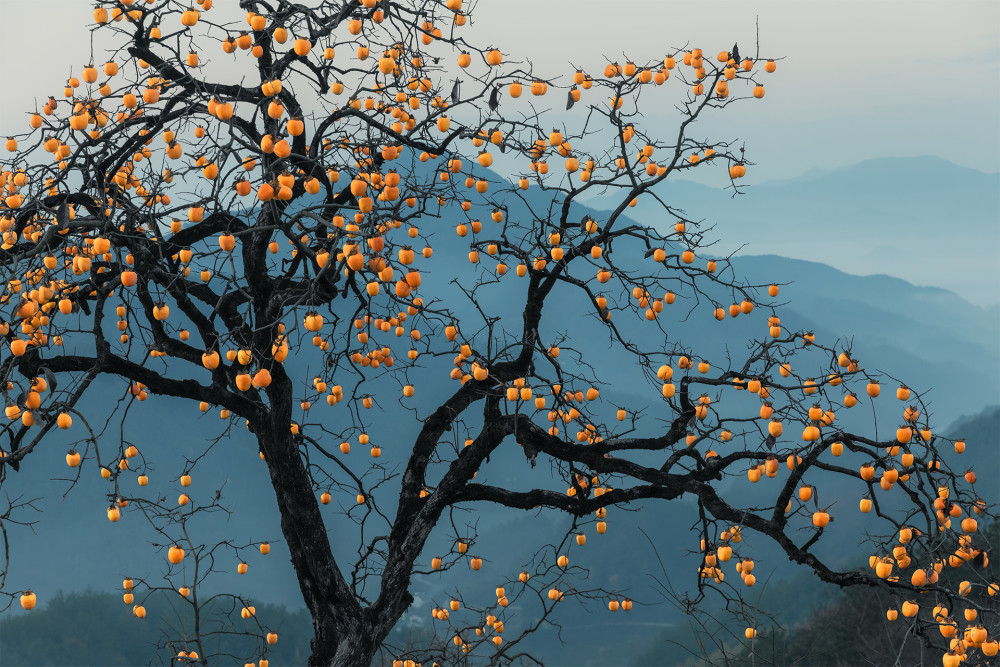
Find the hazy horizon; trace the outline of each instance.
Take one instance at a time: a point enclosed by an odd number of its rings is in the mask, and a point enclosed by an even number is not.
[[[761,56],[780,58],[776,73],[765,76],[767,103],[744,105],[737,126],[727,117],[724,133],[746,140],[755,182],[795,177],[815,168],[837,168],[875,157],[935,156],[988,173],[1000,172],[1000,89],[983,83],[1000,79],[1000,3],[980,0],[887,2],[843,0],[819,4],[777,0],[734,6],[705,20],[705,8],[688,3],[667,6],[655,0],[635,0],[618,8],[622,15],[611,21],[604,11],[582,11],[586,6],[607,7],[593,0],[534,2],[527,0],[473,3],[466,39],[497,45],[513,60],[527,60],[547,76],[568,75],[577,65],[593,72],[610,60],[626,57],[639,62],[663,57],[664,52],[689,45],[713,54],[739,41],[742,53],[755,55],[759,33]],[[7,92],[0,106],[0,136],[18,130],[37,100],[54,93],[59,100],[64,82],[91,59],[90,32],[93,4],[76,0],[52,0],[44,5],[45,20],[60,38],[58,49],[42,48],[32,30],[7,30],[3,50],[8,57],[30,55],[31,67],[9,67]],[[36,24],[41,8],[34,3],[6,3],[3,22],[10,26]],[[240,18],[235,0],[216,0],[213,14]],[[522,28],[525,16],[530,16],[540,34]],[[92,59],[102,59],[102,45],[96,43]],[[718,129],[705,122],[706,133],[718,135]],[[223,56],[204,47],[205,57]],[[900,22],[900,11],[905,8],[906,22]]]
[[[1000,87],[983,84],[1000,78],[1000,3],[974,0],[864,3],[854,0],[818,4],[777,0],[730,8],[706,21],[704,8],[689,3],[665,6],[654,0],[633,0],[611,18],[606,11],[584,11],[587,7],[606,8],[595,0],[555,0],[544,4],[521,0],[473,3],[466,39],[500,47],[511,61],[526,61],[544,75],[565,77],[577,67],[598,72],[608,60],[651,61],[676,48],[697,46],[712,54],[737,42],[745,54],[762,56],[779,58],[777,72],[762,75],[767,91],[765,100],[742,102],[738,112],[706,116],[693,127],[697,135],[741,140],[752,163],[745,181],[750,187],[774,184],[850,168],[871,159],[931,156],[996,177],[994,199],[985,203],[995,210],[994,226],[970,237],[948,238],[950,253],[915,257],[921,268],[919,282],[904,272],[887,272],[912,282],[955,290],[954,273],[963,271],[963,253],[992,246],[1000,257]],[[89,61],[104,62],[103,44],[90,45],[93,4],[71,0],[52,0],[43,11],[59,41],[59,49],[40,48],[31,30],[7,30],[6,55],[31,54],[31,67],[10,67],[8,91],[0,107],[0,136],[23,131],[35,102],[53,94],[60,100],[63,82]],[[7,25],[31,25],[39,18],[39,5],[24,3],[4,6]],[[988,308],[1000,301],[1000,278],[989,278],[977,296],[959,295]],[[236,75],[237,67],[207,43],[200,50],[205,61],[223,75]],[[726,184],[717,171],[695,171],[678,178],[720,188]],[[217,0],[212,11],[217,20],[242,18],[236,0]],[[646,110],[647,122],[675,125],[673,108]],[[826,262],[840,269],[855,272],[838,263],[832,250]],[[749,254],[768,253],[766,245],[746,249]],[[538,29],[523,29],[526,16]]]

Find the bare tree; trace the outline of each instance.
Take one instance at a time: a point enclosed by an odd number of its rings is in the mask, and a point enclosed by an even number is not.
[[[693,138],[695,120],[764,97],[763,78],[776,64],[748,46],[707,57],[699,49],[671,48],[660,61],[610,63],[599,77],[576,71],[569,80],[547,78],[500,51],[466,43],[461,0],[325,2],[314,8],[282,0],[242,0],[235,23],[209,0],[192,8],[171,0],[99,5],[94,34],[117,44],[107,65],[90,63],[8,143],[2,214],[6,354],[1,362],[9,401],[0,483],[19,492],[15,471],[62,429],[87,427],[68,459],[72,466],[101,464],[111,485],[109,518],[138,507],[166,538],[159,544],[174,566],[192,558],[200,569],[181,593],[197,612],[207,603],[196,592],[222,551],[267,548],[258,543],[197,544],[184,529],[191,515],[221,509],[217,502],[191,507],[124,493],[118,481],[135,472],[138,447],[112,438],[75,407],[101,374],[125,379],[130,395],[114,412],[125,420],[129,402],[164,395],[188,399],[253,434],[268,468],[285,540],[314,629],[310,665],[368,665],[382,649],[398,660],[533,661],[514,638],[503,638],[503,622],[523,600],[536,599],[545,621],[568,596],[594,600],[613,611],[632,606],[619,593],[576,586],[566,554],[580,527],[552,541],[519,577],[497,591],[497,605],[451,616],[462,600],[434,609],[436,637],[425,647],[387,647],[385,641],[411,604],[413,576],[467,561],[478,570],[474,531],[461,535],[453,512],[490,503],[528,512],[543,507],[605,528],[609,509],[644,500],[697,499],[701,559],[696,606],[710,589],[735,602],[754,581],[752,555],[739,545],[744,534],[759,533],[826,582],[864,586],[930,601],[960,594],[935,584],[942,559],[957,558],[973,572],[989,546],[977,541],[974,515],[989,512],[967,476],[950,468],[921,395],[895,382],[906,409],[899,428],[881,439],[839,427],[833,408],[878,399],[878,376],[853,358],[849,345],[781,326],[777,285],[750,285],[735,274],[728,257],[712,258],[710,230],[666,201],[660,186],[679,172],[720,166],[735,194],[749,164],[738,142]],[[813,554],[831,519],[809,482],[866,484],[881,555],[871,571],[838,571]],[[770,319],[740,358],[709,359],[671,333],[679,321],[756,317]],[[544,462],[546,484],[500,485],[485,480],[492,453],[521,446],[527,471]],[[623,358],[647,380],[648,407],[610,405],[600,395]],[[357,562],[335,560],[323,513],[333,497],[356,525]],[[639,111],[671,95],[681,122],[664,139]],[[416,391],[450,381],[449,395],[427,414],[411,407]],[[750,482],[780,476],[749,503],[720,482],[749,475]],[[365,433],[375,421],[389,419],[401,447],[383,452]],[[581,196],[613,195],[616,206],[602,218],[581,214]],[[661,219],[637,222],[626,215],[640,196],[662,203]],[[424,547],[433,533],[452,535],[452,552],[431,558]],[[205,633],[229,631],[198,626],[192,663],[212,658]],[[242,74],[215,79],[209,61],[233,62]],[[728,560],[736,559],[743,584],[723,583]],[[347,456],[353,441],[371,449],[371,462]],[[947,651],[932,622],[913,627]],[[174,589],[177,583],[132,582],[134,590]],[[569,113],[556,117],[546,108],[554,93]],[[226,605],[252,616],[246,601],[230,596]],[[910,544],[922,545],[920,564],[906,554]],[[585,351],[599,338],[609,357]],[[273,642],[260,628],[261,652]]]

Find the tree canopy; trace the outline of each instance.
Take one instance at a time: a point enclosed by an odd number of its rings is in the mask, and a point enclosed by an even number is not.
[[[246,568],[243,553],[269,551],[269,542],[196,537],[187,528],[198,514],[225,509],[221,494],[194,493],[200,458],[184,461],[177,503],[162,494],[176,482],[157,478],[152,464],[171,455],[117,435],[134,404],[169,396],[190,402],[180,421],[218,412],[222,424],[205,448],[234,446],[236,429],[250,433],[269,474],[286,544],[313,628],[310,665],[368,665],[375,659],[416,662],[530,663],[519,644],[538,624],[505,635],[504,626],[530,605],[543,622],[574,596],[611,612],[629,612],[632,599],[579,581],[589,527],[602,536],[618,508],[692,499],[690,547],[700,553],[691,605],[710,604],[753,620],[743,592],[755,585],[752,541],[763,539],[828,583],[861,586],[895,600],[888,616],[922,636],[948,666],[997,654],[997,583],[986,578],[989,547],[976,525],[993,511],[953,458],[966,444],[935,434],[925,394],[852,354],[850,338],[831,340],[781,324],[780,282],[750,285],[712,251],[711,226],[672,205],[663,186],[684,172],[707,170],[739,196],[750,163],[738,139],[695,137],[697,119],[727,113],[737,129],[741,104],[764,104],[764,79],[778,67],[758,45],[671,48],[651,61],[610,61],[603,72],[547,75],[499,47],[471,45],[462,0],[368,0],[303,4],[280,0],[239,2],[139,0],[100,4],[94,11],[93,40],[110,51],[89,63],[7,140],[2,172],[3,374],[7,396],[0,485],[19,498],[18,474],[41,448],[65,446],[72,474],[106,478],[109,521],[140,513],[159,531],[165,578],[126,580],[126,600],[141,619],[146,597],[176,591],[197,613],[192,631],[163,641],[168,657],[194,663],[214,660],[212,633],[245,634],[257,640],[252,654],[224,657],[263,664],[278,636],[261,621],[242,628],[208,621],[213,610],[240,608],[243,621],[256,619],[252,604],[234,593],[199,594],[219,568]],[[540,510],[572,517],[571,526],[517,570],[498,574],[495,605],[455,598],[433,608],[434,634],[422,645],[394,646],[386,639],[413,602],[412,581],[498,558],[476,549],[475,512],[487,504],[520,511],[527,522]],[[677,335],[690,321],[725,327],[750,320],[756,334],[724,352]],[[819,545],[863,539],[875,553],[867,570],[840,569],[816,553]],[[826,488],[851,488],[868,519],[865,536],[837,531],[837,514],[857,511],[820,502]],[[119,379],[120,393],[99,416],[79,408],[103,375]],[[661,203],[659,218],[635,220],[627,215],[640,197]],[[33,593],[6,588],[7,562],[0,586],[8,605],[35,606]],[[678,123],[667,131],[642,115],[650,108],[673,109]],[[595,193],[615,199],[602,216],[580,211]],[[0,521],[18,521],[31,503],[12,501]],[[946,566],[967,573],[956,589],[938,576]],[[349,518],[352,531],[327,531],[334,514]],[[335,556],[332,541],[351,544],[353,563]],[[494,472],[517,453],[517,476]],[[856,406],[873,411],[870,420],[844,418]],[[370,437],[379,428],[392,433],[385,443]],[[614,403],[604,397],[614,391],[632,398]]]

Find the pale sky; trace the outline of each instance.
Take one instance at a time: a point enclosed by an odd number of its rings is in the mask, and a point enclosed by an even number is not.
[[[785,58],[766,82],[768,104],[744,106],[741,120],[725,119],[733,134],[746,139],[759,180],[796,176],[812,168],[839,168],[871,157],[933,155],[986,172],[1000,172],[1000,2],[903,0],[781,1],[714,4],[641,0],[608,3],[603,0],[509,0],[505,2],[480,2],[477,30],[536,62],[550,62],[554,68],[569,60],[594,70],[604,66],[603,54],[646,59],[688,42],[713,55],[739,41],[742,53],[753,53],[757,23],[762,53]],[[529,12],[539,32],[527,38],[521,17]],[[493,35],[512,35],[507,40]]]
[[[768,55],[784,57],[776,73],[767,77],[767,104],[745,105],[737,118],[725,113],[725,126],[702,125],[706,134],[720,132],[745,140],[757,182],[793,177],[814,168],[839,168],[871,157],[933,155],[986,172],[1000,172],[1000,3],[993,0],[850,0],[815,2],[787,0],[719,5],[661,0],[544,0],[480,0],[472,5],[473,21],[466,37],[499,47],[513,59],[529,58],[540,72],[570,74],[570,63],[598,72],[608,58],[641,61],[661,57],[666,50],[688,44],[713,54],[739,41],[743,53],[753,53],[757,22],[762,50]],[[0,137],[23,127],[24,113],[49,94],[60,95],[64,81],[90,60],[91,3],[83,0],[48,0],[44,3],[0,0],[6,85],[0,108]],[[237,8],[237,0],[215,0],[216,9]],[[37,26],[44,24],[50,39],[39,39]]]

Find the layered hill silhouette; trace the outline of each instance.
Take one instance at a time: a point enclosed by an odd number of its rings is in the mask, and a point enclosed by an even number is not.
[[[893,212],[887,187],[928,191],[898,175],[902,168],[891,160],[860,164],[856,169],[754,188],[751,194],[731,202],[718,190],[683,182],[675,186],[679,203],[720,222],[716,234],[730,243],[753,242],[732,264],[736,274],[753,284],[782,283],[780,315],[786,327],[811,330],[827,344],[839,339],[869,369],[899,377],[925,396],[938,426],[1000,403],[1000,311],[974,305],[954,292],[883,275],[856,275],[830,265],[853,267],[845,238],[894,239],[904,232],[857,227],[869,223],[828,217],[849,198],[859,210],[929,222],[932,205]],[[552,664],[624,664],[642,655],[660,628],[677,625],[684,619],[649,586],[667,578],[678,590],[692,587],[697,563],[687,553],[698,546],[690,528],[697,515],[693,503],[681,501],[637,505],[612,512],[607,535],[599,536],[587,525],[588,545],[572,552],[572,562],[590,571],[587,586],[624,589],[638,602],[632,614],[610,617],[599,602],[586,609],[569,601],[560,614],[566,646],[559,644],[556,629],[546,626],[525,647]],[[117,590],[124,575],[161,582],[166,563],[164,538],[153,533],[140,515],[126,509],[120,522],[111,525],[104,516],[112,493],[92,460],[85,460],[78,485],[64,499],[70,473],[64,462],[65,448],[53,439],[33,454],[9,483],[42,511],[36,527],[13,527],[8,589],[33,588],[42,605],[59,591]],[[298,587],[283,545],[272,489],[254,440],[239,420],[197,465],[189,493],[196,505],[220,490],[232,514],[213,514],[192,522],[194,538],[210,544],[224,536],[238,543],[268,539],[273,545],[271,555],[233,552],[216,563],[221,572],[208,586],[297,610],[302,607]],[[520,513],[488,506],[462,519],[478,525],[477,551],[487,560],[483,570],[415,576],[411,589],[417,601],[395,637],[430,627],[430,607],[443,606],[456,590],[485,604],[495,601],[493,588],[512,577],[540,546],[559,540],[571,526],[567,517]],[[149,487],[171,504],[181,491],[176,479],[227,425],[214,410],[201,416],[195,404],[156,396],[132,408],[123,435],[156,462]],[[645,414],[639,433],[656,433],[668,416],[658,394],[626,354],[612,349],[603,329],[580,329],[578,314],[592,307],[580,298],[554,301],[542,321],[544,341],[565,334],[564,352],[593,360],[606,384],[600,388],[609,414],[619,405]],[[717,367],[744,354],[749,341],[767,335],[766,309],[720,323],[682,294],[663,318],[671,340],[681,340]],[[432,238],[436,257],[425,269],[422,290],[447,300],[462,323],[474,329],[478,314],[460,293],[475,274],[468,263],[449,260],[467,254],[469,241],[454,234],[455,210],[420,225]],[[499,448],[479,478],[517,488],[559,488],[545,461],[533,470],[513,441]],[[382,465],[397,472],[417,431],[414,420],[374,418],[368,432],[383,448]],[[991,411],[968,423],[969,459],[985,479],[1000,477],[994,439],[987,441],[1000,415]],[[447,377],[449,359],[428,362],[411,405],[423,417],[452,393],[457,385]],[[954,181],[970,215],[946,228],[975,235],[990,208],[981,198],[993,181],[974,172]],[[524,284],[511,274],[479,292],[481,306],[519,326]],[[903,407],[888,397],[874,410],[865,401],[851,412],[838,410],[838,421],[858,430],[895,429]],[[353,523],[333,513],[333,507],[354,505],[353,494],[339,492],[325,517],[336,555],[346,565],[356,550]],[[126,392],[125,383],[102,376],[80,406],[87,414],[102,415]],[[667,345],[655,325],[617,313],[614,318],[627,338],[655,348]],[[855,489],[845,488],[823,499],[835,503],[840,525],[862,526]],[[761,570],[780,579],[796,575],[778,552],[759,541],[754,546]],[[301,419],[338,430],[338,409],[323,404]],[[989,234],[961,261],[980,282],[993,269],[976,265],[974,254],[988,251]],[[399,386],[392,380],[370,389],[395,413]],[[430,539],[421,562],[450,549],[451,538],[443,532]],[[743,479],[723,481],[721,490],[751,499],[754,492]],[[532,608],[527,604],[508,625],[509,634],[533,620]],[[291,355],[286,365],[294,377],[306,378],[307,364]],[[927,242],[913,226],[914,245],[903,255],[917,258]],[[644,261],[624,245],[616,249],[619,264]],[[602,216],[600,209],[575,205],[573,215]],[[369,465],[368,452],[354,451],[351,465]],[[889,262],[858,273],[897,273]],[[825,555],[848,563],[840,542]],[[236,575],[236,563],[244,556],[251,566],[248,575]],[[865,206],[865,192],[882,190],[884,197]],[[124,481],[123,496],[136,491],[134,476]],[[180,377],[198,377],[198,369],[179,369]],[[639,220],[646,214],[641,204],[628,213]],[[510,216],[528,214],[512,200]],[[142,632],[142,621],[130,619],[136,633]],[[741,211],[741,220],[727,218],[727,212]],[[923,166],[952,170],[938,161]],[[390,497],[395,487],[390,483],[381,492]],[[788,218],[798,209],[799,223]]]
[[[663,537],[676,530],[686,531],[687,523],[677,506],[648,506],[643,513],[627,515],[600,539],[591,533],[582,562],[592,570],[595,584],[632,584],[637,603],[630,614],[587,611],[573,605],[562,610],[562,631],[545,626],[526,648],[552,665],[630,665],[637,667],[684,664],[696,657],[717,652],[715,646],[702,643],[706,629],[658,591],[661,586],[684,588],[697,564],[670,549],[670,542]],[[156,612],[143,620],[135,619],[116,593],[87,590],[68,594],[58,591],[42,602],[36,612],[6,615],[0,622],[4,664],[19,667],[42,665],[82,665],[145,664],[164,630],[191,624],[182,608],[159,594],[145,604]],[[763,558],[756,571],[764,573],[753,601],[778,612],[774,621],[793,633],[789,642],[796,641],[796,628],[802,627],[801,636],[831,613],[847,613],[852,607],[844,600],[858,600],[867,607],[869,599],[820,583],[807,570],[787,568],[779,557]],[[292,599],[283,608],[257,602],[258,616],[279,632],[280,640],[270,658],[271,665],[297,665],[305,661],[311,629],[306,611]],[[951,437],[964,437],[978,446],[970,452],[970,463],[984,468],[996,467],[1000,405],[975,415],[963,416],[944,430]],[[543,519],[536,524],[513,520],[496,524],[483,538],[490,546],[509,550],[512,561],[530,546],[528,541],[565,528],[560,522]],[[396,631],[394,639],[425,638],[427,609],[446,592],[421,579],[414,589],[418,600],[409,622]],[[740,654],[742,626],[730,619],[727,630],[715,628],[728,652]],[[1000,476],[982,477],[980,481],[983,497],[997,497]],[[492,581],[475,583],[473,576],[460,573],[460,586],[466,593],[492,586]],[[253,651],[252,638],[226,638],[227,651]],[[861,547],[854,553],[846,552],[845,560],[864,560]],[[812,651],[813,664],[824,664],[824,653]],[[770,627],[771,620],[759,618],[761,631]],[[650,536],[649,540],[637,530],[640,526]],[[492,590],[477,591],[485,598]],[[801,637],[798,644],[809,647]]]
[[[683,180],[671,182],[663,189],[671,204],[716,226],[720,251],[731,252],[745,245],[751,254],[769,253],[827,264],[856,275],[889,274],[916,284],[943,287],[978,305],[996,306],[1000,300],[1000,271],[995,260],[1000,250],[1000,176],[962,167],[934,156],[907,158],[876,158],[834,171],[816,171],[794,179],[768,182],[746,187],[744,196],[720,196],[721,189]],[[654,203],[640,200],[632,215],[660,215]],[[602,209],[600,197],[589,202]],[[993,320],[1000,318],[1000,311],[993,310]],[[746,180],[752,181],[752,168]]]

